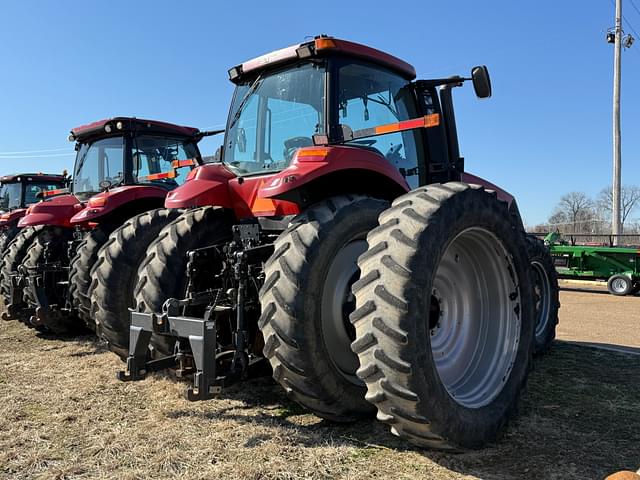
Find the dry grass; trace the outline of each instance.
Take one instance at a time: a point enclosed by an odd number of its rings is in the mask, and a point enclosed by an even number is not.
[[[499,443],[482,451],[451,455],[413,449],[389,434],[386,428],[372,420],[347,426],[333,425],[318,419],[286,400],[280,388],[267,379],[253,380],[227,390],[221,399],[191,404],[180,396],[184,386],[167,377],[156,376],[139,383],[119,383],[114,374],[123,364],[91,338],[42,339],[18,323],[0,324],[0,399],[0,477],[15,479],[135,478],[350,479],[389,478],[399,479],[522,478],[601,478],[614,470],[640,468],[640,358],[558,343],[550,354],[536,365],[520,414]]]

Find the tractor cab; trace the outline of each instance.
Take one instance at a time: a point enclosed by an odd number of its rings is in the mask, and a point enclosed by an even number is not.
[[[66,175],[47,174],[37,173],[24,173],[20,174],[7,175],[0,178],[0,214],[18,209],[23,209],[39,201],[43,192],[55,191],[66,187],[68,183]]]
[[[76,158],[70,190],[55,190],[43,193],[44,201],[32,206],[20,226],[53,225],[68,227],[75,225],[85,225],[89,222],[104,221],[105,215],[114,214],[121,217],[162,206],[166,194],[184,182],[191,169],[203,162],[197,144],[201,138],[215,133],[158,121],[124,117],[116,117],[73,128],[68,139],[75,142]]]
[[[229,70],[230,80],[237,85],[230,110],[225,140],[220,155],[225,165],[237,175],[247,177],[282,171],[297,163],[331,155],[331,150],[345,150],[360,149],[367,163],[386,163],[400,174],[392,191],[407,190],[429,183],[459,180],[465,165],[459,155],[450,89],[468,79],[460,77],[415,82],[416,72],[411,65],[384,52],[348,41],[321,36],[312,41],[279,50],[236,66]],[[479,96],[490,96],[490,84],[485,67],[476,67],[472,78]],[[350,188],[371,176],[353,171],[354,176],[347,180]],[[277,196],[285,192],[265,192],[265,196]]]
[[[65,174],[61,175],[37,173],[24,173],[20,174],[7,175],[0,178],[0,228],[3,232],[0,236],[0,253],[4,250],[17,233],[17,223],[26,213],[27,208],[41,200],[45,194],[63,191],[68,185],[69,179]]]
[[[69,139],[76,142],[77,155],[72,186],[73,193],[83,202],[95,194],[117,187],[132,185],[146,185],[170,190],[183,183],[190,168],[201,163],[201,156],[196,144],[203,135],[198,129],[173,125],[167,123],[133,118],[118,117],[110,120],[104,120],[72,129]]]

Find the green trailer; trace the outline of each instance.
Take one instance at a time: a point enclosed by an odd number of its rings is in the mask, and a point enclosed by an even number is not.
[[[549,247],[559,278],[590,280],[605,280],[610,294],[621,296],[637,293],[640,289],[640,249],[635,247],[622,247],[599,245],[576,245],[563,240],[559,233],[551,233],[545,237],[545,242]]]

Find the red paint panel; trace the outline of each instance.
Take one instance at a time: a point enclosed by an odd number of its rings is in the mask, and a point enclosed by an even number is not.
[[[75,225],[90,222],[95,222],[105,215],[112,212],[130,202],[143,199],[164,199],[167,194],[167,190],[163,188],[149,185],[125,185],[97,194],[91,198],[93,205],[104,205],[93,207],[89,206],[75,215],[70,219],[70,223]]]
[[[514,198],[512,195],[507,192],[494,184],[482,178],[466,172],[461,173],[461,181],[467,183],[472,184],[476,184],[481,185],[488,189],[496,191],[497,197],[501,200],[507,202],[510,206]]]
[[[380,154],[356,147],[346,146],[325,147],[330,151],[324,156],[305,156],[304,151],[308,149],[317,150],[317,147],[307,147],[299,149],[290,166],[281,172],[272,176],[270,180],[261,188],[259,195],[264,198],[273,198],[283,194],[322,176],[342,170],[363,170],[377,173],[386,177],[398,184],[404,191],[409,191],[409,187],[405,180],[396,168],[392,165]]]
[[[73,194],[68,194],[55,197],[48,200],[37,203],[28,208],[29,213],[24,216],[17,225],[20,227],[46,225],[67,227],[71,226],[71,218],[80,210],[85,207]]]
[[[27,209],[21,208],[23,209],[15,209],[0,215],[0,227],[7,227],[17,222],[25,216]]]

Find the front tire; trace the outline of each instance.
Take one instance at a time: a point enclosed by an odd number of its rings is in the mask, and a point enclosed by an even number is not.
[[[100,250],[90,275],[91,281],[87,296],[91,301],[90,318],[94,319],[94,327],[99,336],[107,342],[109,349],[124,359],[128,356],[130,327],[129,308],[134,306],[134,289],[136,284],[138,268],[150,243],[157,238],[162,228],[179,215],[181,211],[159,208],[135,216],[113,232]]]
[[[265,266],[265,282],[260,292],[262,312],[259,325],[265,340],[264,353],[271,363],[274,379],[284,387],[290,397],[319,416],[334,421],[351,421],[375,411],[365,400],[365,386],[355,375],[358,364],[357,358],[350,350],[353,333],[347,317],[354,307],[350,288],[359,275],[356,258],[367,249],[366,235],[377,223],[377,217],[388,206],[388,202],[363,196],[341,196],[331,198],[313,206],[293,220],[289,228],[282,233],[275,242],[275,251]]]
[[[361,361],[358,375],[367,385],[367,399],[377,407],[379,420],[390,425],[393,433],[419,446],[441,449],[478,448],[494,441],[515,409],[531,365],[535,317],[529,264],[522,234],[511,218],[506,204],[480,186],[454,182],[420,188],[394,200],[392,207],[380,215],[380,225],[368,235],[369,250],[360,257],[361,278],[353,287],[358,309],[350,316],[357,332],[352,347]]]

